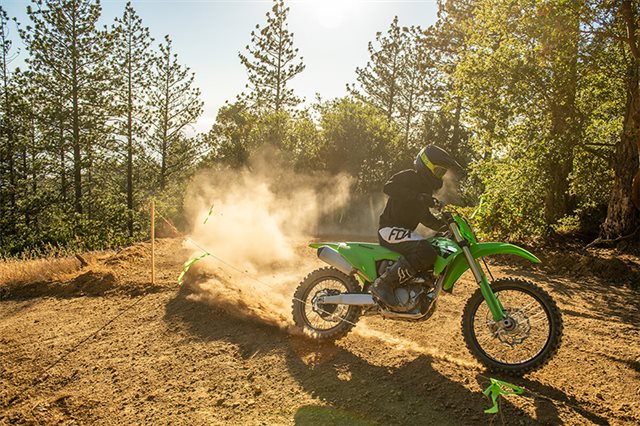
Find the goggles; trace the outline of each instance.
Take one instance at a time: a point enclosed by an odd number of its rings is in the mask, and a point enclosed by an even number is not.
[[[446,174],[447,170],[445,167],[433,164],[428,158],[425,152],[422,152],[420,156],[421,159],[424,164],[436,177],[440,179]]]

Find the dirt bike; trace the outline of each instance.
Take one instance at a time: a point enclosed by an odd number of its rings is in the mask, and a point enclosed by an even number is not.
[[[316,249],[318,257],[329,265],[311,272],[299,285],[294,295],[292,308],[294,321],[307,335],[320,340],[335,340],[346,336],[362,315],[379,315],[392,320],[425,321],[433,314],[441,291],[452,292],[454,285],[466,270],[470,269],[479,287],[467,302],[462,315],[462,333],[467,347],[475,358],[491,371],[518,376],[540,368],[552,358],[560,346],[563,328],[562,317],[556,304],[547,292],[532,282],[516,278],[493,278],[483,258],[490,255],[511,254],[539,263],[539,259],[527,250],[512,244],[497,242],[479,242],[469,222],[460,215],[445,211],[444,204],[434,200],[448,229],[446,233],[427,239],[438,254],[433,270],[416,276],[394,290],[400,304],[392,310],[377,301],[368,290],[377,277],[399,258],[400,254],[374,243],[352,242],[331,242],[309,244]],[[488,280],[478,260],[482,259],[492,279]]]

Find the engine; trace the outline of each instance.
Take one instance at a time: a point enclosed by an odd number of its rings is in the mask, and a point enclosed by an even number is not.
[[[394,290],[397,299],[400,303],[400,307],[394,308],[394,311],[403,312],[417,312],[426,313],[431,307],[433,300],[430,296],[434,294],[433,290],[435,286],[433,275],[429,273],[422,273],[405,282]],[[378,271],[380,275],[385,272],[388,267],[392,265],[391,261],[385,260],[380,263],[378,267]]]

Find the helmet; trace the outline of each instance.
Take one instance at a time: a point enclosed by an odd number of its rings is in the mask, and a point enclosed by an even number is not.
[[[419,152],[414,163],[416,171],[421,175],[427,177],[431,175],[438,179],[442,179],[446,172],[451,169],[458,171],[462,171],[462,167],[444,150],[434,145],[428,145]]]

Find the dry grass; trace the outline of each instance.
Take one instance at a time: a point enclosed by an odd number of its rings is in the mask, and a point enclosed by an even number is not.
[[[0,286],[12,283],[26,283],[51,280],[62,274],[67,274],[76,271],[80,268],[80,261],[73,256],[65,257],[52,257],[46,258],[25,260],[15,259],[0,260]]]
[[[18,257],[0,259],[0,286],[11,284],[23,284],[56,280],[63,281],[71,279],[76,276],[78,271],[83,267],[74,250],[69,250],[62,247],[49,245],[42,250],[26,252]],[[102,262],[115,256],[117,252],[113,250],[82,252],[81,256],[87,263],[93,270]],[[128,249],[124,249],[121,253],[126,253]]]

